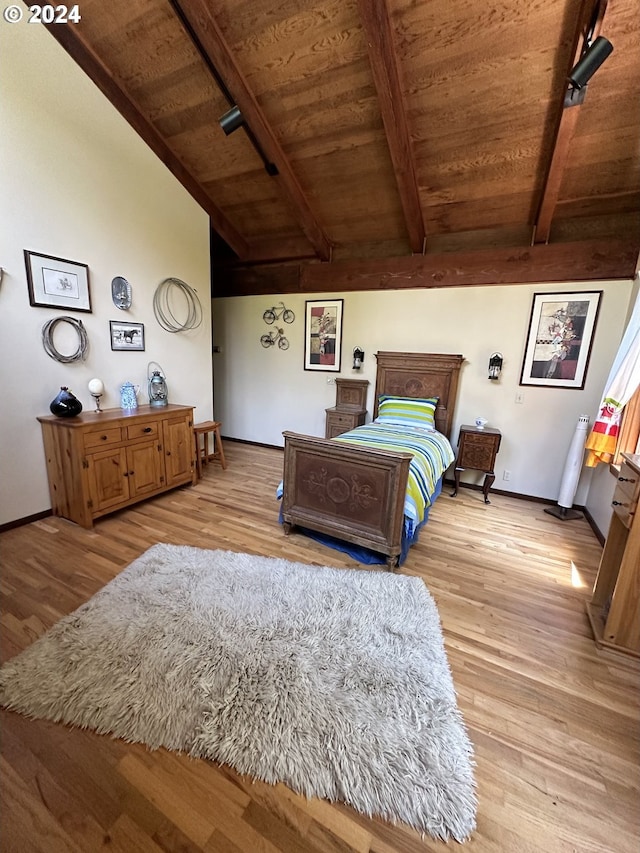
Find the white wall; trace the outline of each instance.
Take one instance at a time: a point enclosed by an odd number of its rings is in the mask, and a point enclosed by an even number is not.
[[[126,379],[143,386],[139,401],[146,402],[147,365],[153,359],[167,374],[170,402],[197,405],[196,418],[202,420],[212,417],[211,310],[209,278],[208,217],[42,26],[17,24],[0,23],[2,96],[0,103],[0,196],[3,205],[0,232],[0,265],[6,270],[0,290],[0,524],[45,511],[50,505],[38,415],[49,414],[49,404],[62,385],[68,385],[87,409],[93,405],[86,384],[93,376],[101,377],[107,389],[102,407],[119,407],[119,387]],[[86,263],[89,267],[92,313],[68,314],[82,320],[91,343],[87,361],[63,365],[47,356],[40,341],[43,323],[68,311],[29,306],[23,249]],[[196,288],[205,314],[199,329],[177,335],[164,331],[153,318],[152,299],[158,283],[168,276],[178,277]],[[139,322],[145,325],[145,352],[111,352],[108,320]],[[133,287],[133,306],[128,312],[114,308],[109,285],[115,275],[124,275]],[[73,350],[62,327],[54,342],[65,354]]]
[[[580,414],[595,415],[608,372],[620,340],[629,305],[632,281],[570,285],[531,285],[430,289],[333,294],[328,298],[344,298],[344,330],[341,374],[310,372],[303,370],[304,311],[306,298],[321,298],[324,294],[213,299],[214,344],[222,348],[214,358],[216,418],[223,422],[223,435],[281,446],[283,429],[324,436],[325,409],[335,404],[335,385],[327,382],[336,376],[370,379],[368,415],[372,412],[377,350],[462,353],[466,360],[462,370],[454,428],[455,441],[458,427],[480,415],[503,433],[502,445],[497,461],[495,488],[557,500],[563,465]],[[533,292],[558,292],[602,289],[600,313],[584,391],[518,385]],[[259,338],[268,328],[262,319],[263,311],[281,300],[296,313],[296,321],[284,330],[290,341],[290,350],[262,349]],[[487,380],[488,358],[496,349],[504,355],[504,367],[499,383]],[[363,368],[358,374],[351,369],[351,354],[356,344],[366,351]],[[591,472],[583,472],[574,503],[585,503]],[[467,471],[462,478],[473,482],[479,475]],[[516,391],[524,392],[524,403],[516,404]],[[505,468],[511,474],[509,482],[502,479]]]

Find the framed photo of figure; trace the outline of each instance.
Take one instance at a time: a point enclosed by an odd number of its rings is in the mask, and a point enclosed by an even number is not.
[[[571,293],[534,293],[522,369],[520,384],[553,387],[583,389],[585,382],[598,315],[602,291],[586,291]]]
[[[343,305],[343,299],[331,300],[322,300],[306,301],[305,310],[304,370],[340,372],[341,362]]]

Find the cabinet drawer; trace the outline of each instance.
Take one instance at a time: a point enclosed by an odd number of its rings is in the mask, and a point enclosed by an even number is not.
[[[639,494],[640,496],[640,477],[626,462],[622,462],[621,468],[616,487],[612,501],[612,507],[626,528],[630,528],[635,513],[637,509]]]
[[[114,445],[122,441],[122,431],[120,427],[107,427],[105,428],[99,428],[92,430],[87,430],[84,434],[84,444],[85,450],[94,449],[98,447]]]
[[[616,490],[629,497],[630,500],[637,503],[640,496],[640,475],[636,474],[634,470],[625,462],[623,462],[620,469],[620,473],[617,479],[617,483]]]
[[[156,438],[159,434],[159,426],[158,422],[145,422],[128,425],[126,428],[127,436],[127,440],[134,440],[140,438]]]

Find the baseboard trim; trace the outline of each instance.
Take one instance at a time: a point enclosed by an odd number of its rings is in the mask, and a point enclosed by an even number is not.
[[[0,525],[0,533],[4,532],[8,530],[23,526],[50,516],[53,514],[51,509],[50,509],[29,516],[5,523]]]
[[[237,438],[233,438],[222,435],[221,437],[223,441],[232,442],[253,446],[265,448],[270,449],[278,450],[282,452],[284,451],[284,447],[250,440],[246,440]]]
[[[557,503],[553,500],[499,489],[491,487],[489,495],[501,495],[518,499],[551,505]],[[460,488],[465,488],[476,491],[482,491],[482,485],[478,484],[462,482],[459,484]],[[454,481],[446,478],[443,484],[455,487]],[[575,508],[582,510],[582,507]]]
[[[594,534],[599,541],[600,545],[604,547],[606,540],[606,536],[601,532],[592,515],[586,507],[581,507],[582,511]]]

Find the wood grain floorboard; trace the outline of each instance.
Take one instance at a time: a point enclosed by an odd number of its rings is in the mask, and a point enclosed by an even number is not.
[[[432,510],[430,521],[401,571],[424,579],[438,606],[459,704],[475,749],[479,805],[477,830],[463,848],[472,853],[636,853],[640,848],[640,667],[639,661],[595,648],[584,610],[596,573],[602,549],[584,519],[564,523],[543,512],[542,505],[495,494],[486,506],[480,493],[463,488],[452,500],[445,489]],[[345,805],[305,799],[282,785],[270,786],[214,764],[56,724],[2,711],[0,849],[6,853],[110,852],[137,853],[439,853],[454,846],[427,838],[407,827],[365,817]],[[180,489],[102,519],[89,531],[62,519],[45,518],[0,534],[0,649],[3,662],[25,648],[64,615],[76,609],[154,543],[164,542],[274,556],[316,565],[357,567],[351,558],[295,533],[286,538],[278,524],[275,491],[282,474],[282,454],[277,450],[227,442],[227,470],[209,464],[196,487]]]

